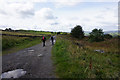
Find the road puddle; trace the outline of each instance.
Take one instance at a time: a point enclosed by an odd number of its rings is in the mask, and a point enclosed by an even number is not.
[[[44,54],[39,54],[38,57],[42,57],[43,55]]]
[[[1,74],[1,78],[18,78],[26,74],[26,71],[23,71],[23,69],[16,69],[16,70],[5,72]]]

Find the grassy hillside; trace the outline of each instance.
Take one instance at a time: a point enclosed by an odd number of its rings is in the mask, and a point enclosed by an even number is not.
[[[2,31],[2,34],[6,34],[15,35],[25,35],[36,36],[47,35],[51,35],[51,32],[46,32],[36,31],[32,32],[34,31],[30,32],[32,31],[16,31],[18,32],[10,31]]]
[[[41,41],[42,35],[40,34],[39,33],[40,37],[25,37],[11,36],[7,36],[3,35],[2,38],[2,54],[6,54],[15,52],[25,48],[30,47],[37,44],[41,43]],[[17,35],[28,35],[28,32],[27,34],[22,32],[14,32],[4,31],[2,32],[6,34]],[[29,35],[36,36],[37,33],[34,32],[34,34],[29,32]],[[47,40],[50,36],[46,34],[45,34],[47,38]]]
[[[52,52],[54,54],[52,54],[54,62],[54,64],[56,67],[56,73],[58,77],[63,78],[117,78],[119,77],[120,79],[120,71],[119,66],[120,68],[120,61],[119,63],[120,57],[118,47],[118,39],[114,38],[110,40],[107,40],[103,42],[97,43],[89,43],[87,40],[87,38],[85,38],[82,40],[78,40],[67,35],[66,36],[61,35],[63,36],[57,36],[57,40],[55,45],[54,46]],[[105,53],[101,53],[93,51],[96,49],[106,50],[105,51]]]
[[[118,30],[114,31],[104,31],[104,34],[109,34],[113,36],[114,37],[119,35],[120,37],[120,31],[116,31]],[[88,36],[90,32],[91,31],[85,31],[85,35]]]

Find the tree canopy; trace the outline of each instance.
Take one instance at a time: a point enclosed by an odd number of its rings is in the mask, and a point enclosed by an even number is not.
[[[90,34],[89,39],[91,42],[95,42],[104,41],[104,33],[102,29],[93,29],[91,33]]]
[[[76,38],[82,39],[84,36],[84,31],[83,31],[81,26],[80,25],[76,25],[76,27],[74,27],[71,31],[71,35]]]

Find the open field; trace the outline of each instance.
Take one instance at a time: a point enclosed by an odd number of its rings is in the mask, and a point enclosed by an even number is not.
[[[42,36],[43,35],[39,34],[38,33],[39,37],[25,37],[11,36],[7,36],[3,35],[2,38],[2,54],[12,53],[20,50],[25,48],[30,47],[37,44],[41,43],[41,40]],[[28,35],[35,36],[37,35],[29,32],[29,35],[28,33],[26,34],[27,33],[17,32],[13,32],[3,31],[4,34],[17,35]],[[50,37],[49,35],[45,34],[47,39]]]
[[[70,37],[72,36],[67,35],[63,36],[63,35],[61,36],[57,36],[56,44],[54,45],[53,50],[53,56],[54,64],[56,67],[56,73],[58,77],[63,78],[120,78],[120,67],[120,59],[118,43],[118,39],[116,38],[114,38],[110,40],[108,40],[101,42],[95,43],[97,42],[92,43],[88,42],[86,37],[82,40],[80,40]],[[104,50],[105,52],[103,53],[93,51],[97,49]]]
[[[55,67],[57,76],[61,78],[120,78],[120,70],[119,68],[120,64],[119,59],[120,61],[119,48],[119,44],[118,39],[119,38],[115,37],[111,39],[106,39],[105,41],[99,42],[94,42],[90,43],[88,40],[88,37],[85,37],[85,38],[81,40],[71,37],[70,34],[61,35],[64,34],[64,33],[60,33],[62,34],[57,36],[57,38],[56,42],[52,49],[52,58],[54,62]],[[5,34],[18,35],[29,35],[34,36],[38,35],[41,37],[27,37],[9,36],[2,36],[2,54],[6,54],[16,52],[22,49],[30,47],[37,44],[41,43],[41,41],[42,35],[46,35],[47,39],[49,39],[51,34],[50,32],[46,33],[48,32],[4,32]],[[104,52],[105,53],[95,52],[95,50],[96,50],[103,50]]]
[[[10,31],[2,31],[2,34],[6,34],[15,35],[25,35],[36,36],[47,35],[51,35],[51,32],[46,32],[36,31],[32,32],[28,31],[16,31],[18,32]]]
[[[81,40],[74,38],[69,35],[67,35],[67,38],[67,39],[72,41],[72,43],[77,43],[83,46],[85,47],[83,48],[87,48],[91,50],[95,50],[98,49],[103,50],[108,53],[118,53],[119,51],[119,45],[120,45],[118,37],[115,37],[111,39],[105,39],[105,41],[99,42],[94,42],[90,43],[88,40],[88,37],[85,37],[85,38]],[[66,36],[62,36],[65,38]]]

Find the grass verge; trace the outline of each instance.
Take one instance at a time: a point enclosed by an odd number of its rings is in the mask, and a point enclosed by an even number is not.
[[[42,42],[41,39],[41,37],[31,38],[24,38],[9,36],[8,35],[6,40],[6,38],[1,38],[3,39],[2,42],[3,45],[1,46],[4,47],[2,51],[2,55],[16,52],[22,49],[27,48],[40,43]],[[45,37],[48,39],[49,37],[50,36]],[[5,37],[6,37],[6,36],[5,35]],[[9,37],[11,38],[8,38]],[[18,38],[18,39],[17,40],[17,38]]]
[[[120,78],[120,71],[119,66],[120,68],[120,61],[119,63],[120,57],[120,55],[113,52],[109,53],[100,53],[96,52],[90,48],[90,49],[87,47],[80,47],[74,44],[73,43],[72,39],[67,38],[60,36],[58,36],[56,42],[56,43],[53,47],[52,52],[52,56],[54,63],[54,64],[56,67],[56,73],[58,77],[63,78]],[[75,39],[74,41],[76,41]]]

